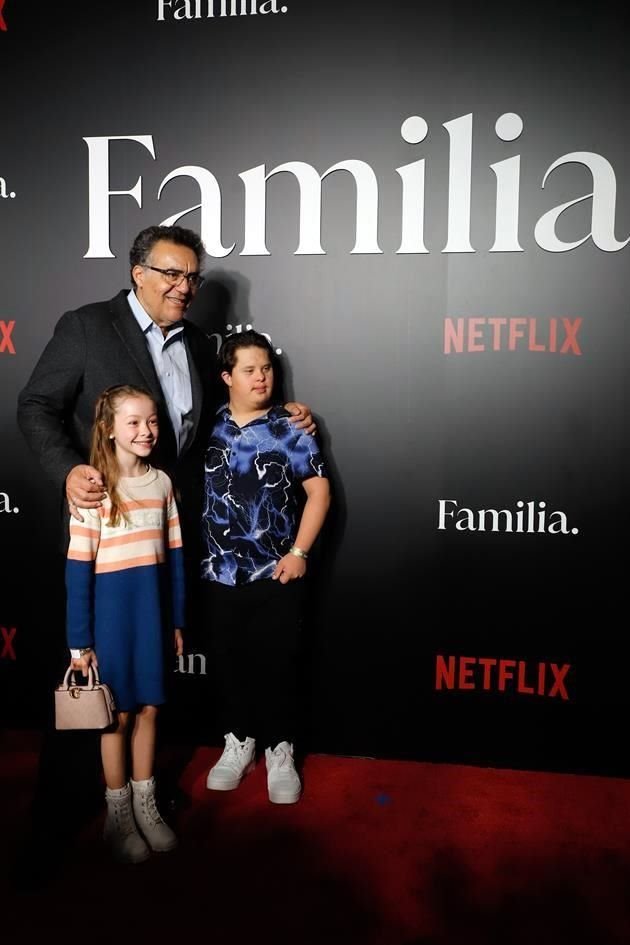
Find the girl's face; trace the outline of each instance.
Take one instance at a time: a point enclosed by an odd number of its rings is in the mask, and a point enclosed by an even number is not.
[[[152,400],[145,396],[125,397],[115,409],[113,428],[110,435],[115,443],[116,455],[119,461],[127,461],[132,458],[145,459],[149,456],[158,439],[158,419],[155,405]]]

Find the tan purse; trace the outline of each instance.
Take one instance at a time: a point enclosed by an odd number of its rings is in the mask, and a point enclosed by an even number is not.
[[[114,719],[115,705],[111,690],[107,685],[101,683],[97,669],[89,664],[87,685],[77,685],[75,673],[70,664],[65,674],[63,681],[55,690],[55,727],[59,730],[104,729],[111,725]]]

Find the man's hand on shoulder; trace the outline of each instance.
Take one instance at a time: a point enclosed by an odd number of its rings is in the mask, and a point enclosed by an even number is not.
[[[314,435],[317,429],[317,427],[312,415],[310,406],[296,402],[290,402],[284,405],[286,410],[291,414],[290,422],[295,424],[296,428],[302,430],[309,435]]]
[[[102,478],[98,470],[89,465],[78,465],[72,468],[66,479],[66,496],[70,513],[77,521],[84,522],[83,518],[78,510],[80,508],[100,508],[105,495]]]

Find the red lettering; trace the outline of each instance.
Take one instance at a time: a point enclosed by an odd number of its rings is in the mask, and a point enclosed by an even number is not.
[[[523,326],[527,324],[527,318],[510,318],[509,323],[509,342],[508,346],[509,350],[514,351],[517,345],[517,339],[524,337],[524,332],[520,326]]]
[[[11,337],[15,324],[14,320],[6,322],[0,320],[0,333],[2,337],[0,339],[0,353],[7,351],[11,354],[15,355],[16,351],[11,339]]]
[[[9,659],[16,660],[16,654],[13,645],[13,641],[16,634],[16,628],[14,627],[10,628],[0,627],[0,633],[2,634],[3,642],[3,647],[0,653],[0,659]]]
[[[491,688],[490,681],[492,667],[496,666],[498,660],[491,658],[480,658],[478,661],[480,665],[484,667],[483,682],[483,689],[487,691]]]
[[[533,687],[527,686],[525,682],[526,672],[526,663],[523,661],[519,661],[518,664],[517,687],[517,691],[526,694],[534,694],[534,691]]]
[[[559,354],[563,354],[570,350],[574,355],[581,355],[582,353],[577,340],[577,333],[581,325],[582,319],[578,318],[572,321],[566,318],[562,318],[562,323],[566,333],[566,337]]]
[[[436,673],[435,686],[436,690],[440,690],[444,686],[448,689],[453,689],[455,686],[455,670],[456,664],[454,656],[448,656],[448,669],[443,655],[436,654]]]
[[[545,351],[546,349],[545,345],[536,344],[536,333],[537,319],[532,317],[529,321],[529,351]]]
[[[488,324],[493,327],[493,350],[498,352],[501,348],[501,329],[507,322],[507,318],[488,318]]]
[[[457,318],[457,327],[455,330],[453,318],[446,318],[444,329],[444,353],[449,354],[453,350],[457,353],[462,353],[464,345],[464,318]]]
[[[476,342],[482,338],[482,330],[479,326],[483,325],[487,319],[484,318],[470,318],[468,322],[468,352],[478,352],[485,351],[485,343],[477,344]]]
[[[505,691],[507,681],[514,678],[513,670],[516,665],[516,661],[507,659],[499,659],[498,688],[501,691]]]
[[[558,667],[556,663],[551,663],[550,666],[551,671],[555,678],[554,683],[548,694],[550,698],[559,695],[565,701],[569,699],[567,690],[564,684],[564,680],[570,668],[570,664],[565,664],[561,667]]]
[[[472,679],[473,673],[472,666],[478,661],[472,657],[460,657],[459,678],[458,683],[459,689],[462,689],[470,690],[475,688],[474,680],[470,682],[467,680]]]

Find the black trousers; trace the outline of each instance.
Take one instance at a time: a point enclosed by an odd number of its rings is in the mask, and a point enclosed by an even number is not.
[[[219,697],[218,704],[225,733],[232,732],[241,740],[248,736],[256,739],[259,748],[274,747],[282,740],[293,742],[295,737],[297,710],[297,677],[303,591],[302,580],[297,580],[282,584],[278,581],[266,579],[235,587],[208,581],[204,582],[205,614],[210,641],[209,650]]]

